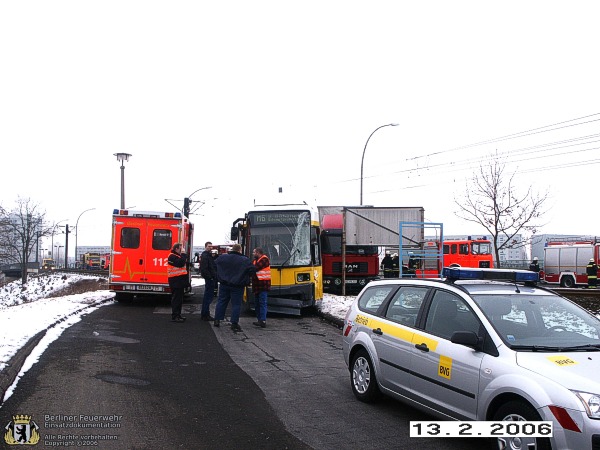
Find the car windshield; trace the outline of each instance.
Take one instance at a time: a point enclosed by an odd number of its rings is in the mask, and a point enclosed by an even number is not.
[[[515,350],[536,351],[557,351],[570,351],[597,350],[600,346],[600,320],[596,317],[573,303],[561,297],[554,295],[535,296],[514,294],[508,295],[490,294],[478,294],[472,296],[504,341]]]

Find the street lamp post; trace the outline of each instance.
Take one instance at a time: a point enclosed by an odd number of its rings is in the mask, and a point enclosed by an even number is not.
[[[380,126],[373,131],[368,138],[365,144],[362,156],[361,163],[360,189],[360,204],[362,207],[363,203],[363,169],[365,152],[370,139],[376,131],[384,127],[391,126],[398,126],[398,124],[394,123],[384,125]]]
[[[78,231],[79,233],[78,227],[78,223],[81,216],[86,212],[93,210],[95,210],[95,208],[90,208],[80,213],[80,214],[77,219],[75,229],[75,265],[77,268],[78,256]]]
[[[133,155],[126,153],[117,153],[113,155],[116,156],[118,161],[122,162],[121,163],[120,170],[121,168],[121,209],[125,209],[125,202],[124,171],[125,168],[124,163],[126,161],[128,161],[129,157]]]

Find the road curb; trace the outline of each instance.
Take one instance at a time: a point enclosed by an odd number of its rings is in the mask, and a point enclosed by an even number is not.
[[[85,310],[102,304],[111,301],[115,301],[113,297],[101,300],[72,312],[51,324],[44,330],[42,330],[29,339],[25,345],[19,349],[15,355],[10,359],[5,368],[0,371],[0,407],[4,400],[6,392],[17,378],[27,358],[32,352],[46,334],[48,330],[54,327],[68,318]]]
[[[318,310],[317,311],[317,315],[324,321],[328,322],[333,325],[340,329],[344,328],[343,327],[343,323],[344,323],[343,319],[338,318],[328,313],[324,313]]]
[[[0,404],[3,402],[5,394],[8,389],[14,382],[21,370],[26,359],[31,353],[45,335],[48,330],[42,330],[32,337],[9,361],[7,365],[0,373]]]

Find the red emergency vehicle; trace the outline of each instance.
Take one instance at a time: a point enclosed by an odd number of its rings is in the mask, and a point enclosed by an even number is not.
[[[442,255],[440,255],[439,248],[439,241],[433,240],[424,242],[422,248],[414,252],[415,256],[410,258],[408,262],[403,267],[408,267],[408,275],[423,278],[439,277],[443,267],[453,267],[494,268],[491,240],[483,238],[474,238],[468,237],[467,239],[449,240],[443,240]],[[440,257],[443,256],[443,264]]]
[[[117,301],[129,301],[136,295],[146,295],[150,294],[163,295],[170,294],[167,273],[167,262],[172,246],[176,243],[182,243],[185,252],[191,251],[193,247],[193,224],[179,212],[156,212],[125,210],[114,209],[112,227],[111,256],[109,274],[109,290],[115,292]],[[188,274],[191,283],[191,275],[192,271],[188,264]],[[191,285],[186,292],[191,292]]]
[[[588,279],[586,271],[586,267],[591,259],[600,265],[600,243],[597,237],[587,239],[581,238],[554,240],[548,241],[544,251],[544,269],[540,273],[540,279],[548,283],[557,284],[563,287],[571,288],[577,285],[587,285]]]
[[[339,214],[323,215],[321,226],[321,242],[323,277],[323,288],[325,292],[339,293],[342,289],[342,247],[343,215]],[[345,279],[347,291],[359,291],[369,282],[378,278],[379,266],[378,247],[374,245],[352,245],[345,248]]]

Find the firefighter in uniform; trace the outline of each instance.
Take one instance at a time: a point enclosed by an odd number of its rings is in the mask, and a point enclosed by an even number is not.
[[[256,247],[253,252],[253,263],[256,269],[256,273],[252,275],[252,289],[255,301],[255,309],[257,321],[252,324],[263,328],[266,328],[267,305],[268,291],[270,290],[271,282],[271,277],[270,260],[261,247]]]
[[[384,278],[392,278],[393,276],[393,265],[392,258],[390,254],[390,252],[386,252],[385,256],[382,261],[381,264],[381,268],[383,268],[384,274]]]
[[[534,272],[539,273],[540,271],[538,257],[534,257],[532,261],[529,266],[529,270]]]
[[[588,288],[594,288],[594,290],[597,286],[598,268],[598,266],[593,258],[591,258],[587,266],[586,267],[586,271],[588,279]]]
[[[181,312],[185,290],[189,285],[189,281],[188,272],[186,267],[188,255],[182,251],[182,244],[176,243],[172,248],[171,252],[168,257],[167,271],[169,286],[171,290],[172,322],[184,322],[185,318],[181,316]]]
[[[392,277],[395,278],[399,278],[400,274],[400,262],[399,257],[397,253],[392,254],[392,269],[393,273]]]

